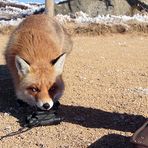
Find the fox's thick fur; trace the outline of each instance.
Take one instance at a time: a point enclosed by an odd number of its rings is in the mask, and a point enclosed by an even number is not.
[[[46,0],[45,5],[46,13],[39,15],[33,15],[26,18],[16,29],[11,35],[6,49],[5,54],[6,63],[12,75],[17,97],[22,100],[26,102],[30,105],[37,106],[42,109],[50,109],[53,105],[54,100],[59,99],[64,91],[64,84],[62,78],[62,74],[65,58],[67,54],[71,51],[72,47],[72,42],[69,36],[61,25],[55,20],[54,15],[54,0]]]

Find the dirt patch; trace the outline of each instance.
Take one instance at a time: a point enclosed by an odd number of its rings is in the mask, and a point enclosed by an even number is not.
[[[123,35],[118,34],[114,35],[88,36],[81,36],[73,37],[74,43],[74,47],[72,52],[69,56],[66,63],[64,74],[63,74],[66,85],[66,90],[64,95],[61,100],[61,106],[58,113],[66,119],[61,124],[53,126],[39,127],[33,129],[23,134],[8,138],[1,141],[0,142],[1,147],[20,147],[24,148],[28,147],[33,148],[67,148],[86,147],[93,148],[91,147],[100,148],[128,148],[132,147],[129,142],[129,138],[139,126],[143,124],[148,116],[147,107],[148,109],[148,95],[145,93],[140,93],[148,89],[148,36],[146,35],[127,34]],[[1,66],[0,67],[0,136],[7,134],[20,128],[20,122],[23,122],[25,113],[25,109],[20,108],[16,106],[15,97],[10,77],[7,70],[2,55],[0,59]],[[8,36],[0,35],[0,51],[3,52]],[[141,90],[139,91],[132,91],[134,90]]]

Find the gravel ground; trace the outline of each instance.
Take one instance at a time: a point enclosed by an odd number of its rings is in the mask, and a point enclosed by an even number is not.
[[[129,148],[133,147],[129,142],[129,138],[135,131],[138,128],[143,124],[148,116],[147,107],[148,109],[148,35],[140,34],[109,34],[111,35],[93,36],[77,36],[73,37],[74,43],[73,51],[72,52],[67,59],[63,76],[65,81],[66,87],[65,93],[61,100],[61,105],[58,111],[59,115],[65,118],[61,124],[57,125],[34,128],[25,133],[4,139],[0,141],[0,146],[3,148],[69,148]],[[1,53],[0,58],[0,137],[11,132],[16,131],[21,128],[21,124],[24,120],[28,107],[18,107],[16,104],[14,92],[13,92],[11,80],[6,68],[5,63],[3,59],[3,55]],[[0,51],[3,52],[8,38],[6,35],[0,35]]]

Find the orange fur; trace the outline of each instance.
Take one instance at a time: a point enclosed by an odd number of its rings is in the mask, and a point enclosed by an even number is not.
[[[40,101],[45,102],[50,100],[54,98],[54,93],[63,94],[64,86],[61,74],[57,76],[55,69],[51,62],[62,54],[62,53],[67,52],[67,53],[71,51],[72,43],[69,36],[64,29],[55,19],[48,16],[44,14],[40,15],[34,15],[27,18],[20,24],[12,34],[9,41],[6,49],[5,54],[6,63],[11,73],[13,78],[17,96],[24,101],[25,101],[31,105],[35,105],[35,101],[42,100]],[[20,57],[28,63],[30,67],[29,72],[26,76],[19,75],[16,66],[15,60],[16,56]],[[34,93],[30,87],[37,87],[38,91]],[[54,86],[52,85],[56,85],[56,92],[55,90],[48,92]],[[33,98],[33,100],[27,100]]]

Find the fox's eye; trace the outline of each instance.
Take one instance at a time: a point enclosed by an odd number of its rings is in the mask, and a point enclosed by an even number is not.
[[[32,88],[33,93],[34,92],[37,92],[39,90],[35,88]]]
[[[34,87],[29,87],[28,89],[32,91],[34,93],[39,92],[39,89]]]

